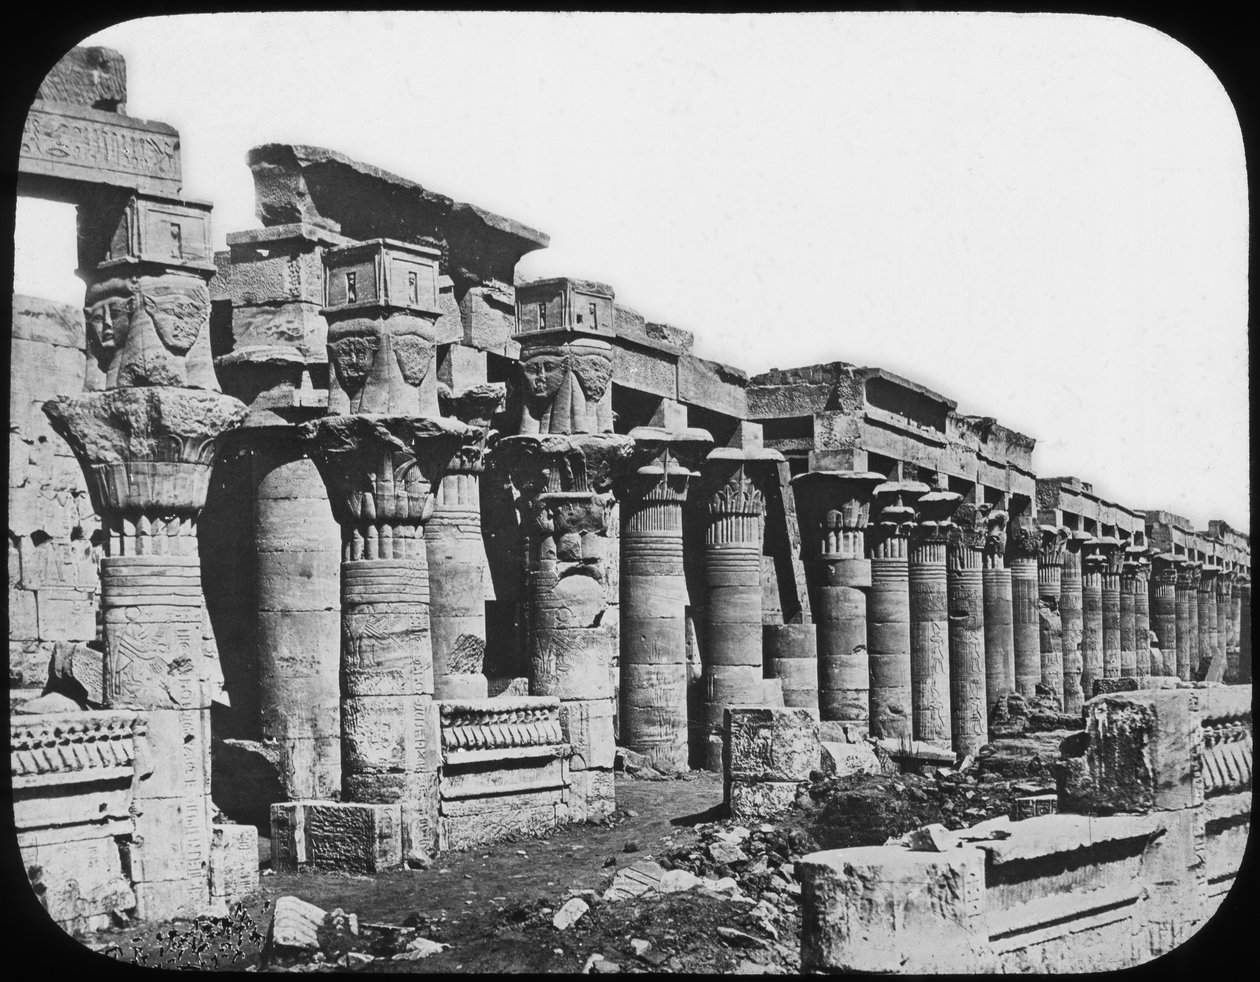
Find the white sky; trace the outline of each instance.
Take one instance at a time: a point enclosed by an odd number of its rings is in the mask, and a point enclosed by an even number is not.
[[[695,353],[755,372],[838,359],[897,371],[1039,440],[1033,461],[1040,475],[1075,474],[1125,506],[1174,510],[1203,528],[1210,517],[1249,527],[1247,363],[1247,194],[1241,133],[1231,101],[1209,68],[1178,41],[1130,21],[1074,15],[946,14],[645,15],[636,14],[310,13],[163,17],[119,24],[83,42],[116,47],[128,60],[129,114],[175,124],[181,133],[186,195],[213,201],[217,247],[228,231],[257,227],[246,151],[261,142],[296,142],[327,146],[549,232],[553,246],[522,261],[525,276],[568,275],[608,281],[622,304],[696,333]],[[79,304],[83,287],[73,276],[73,219],[67,208],[23,202],[18,213],[17,289]]]

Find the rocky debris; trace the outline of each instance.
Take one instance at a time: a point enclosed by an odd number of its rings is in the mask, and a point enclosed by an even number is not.
[[[864,741],[859,743],[822,742],[822,762],[821,769],[823,773],[841,776],[858,773],[880,773],[882,768],[880,761],[871,742]]]
[[[589,911],[589,905],[579,897],[573,897],[564,903],[555,914],[552,921],[554,927],[558,930],[565,930],[571,927]]]
[[[1064,713],[1055,698],[1048,692],[1040,693],[1031,699],[1016,693],[1011,693],[997,702],[990,712],[989,731],[991,740],[1049,731],[1082,729],[1082,721],[1079,715]]]
[[[675,770],[663,761],[653,766],[644,755],[627,748],[617,747],[614,761],[614,772],[636,780],[646,780],[659,781],[686,777],[687,773]]]
[[[902,841],[913,851],[943,852],[950,848],[958,846],[960,841],[956,835],[947,830],[940,823],[934,823],[908,833]]]
[[[422,937],[419,937],[408,943],[404,951],[391,956],[392,961],[411,961],[423,959],[450,949],[450,945]]]
[[[626,868],[618,870],[611,885],[603,894],[603,899],[607,901],[616,901],[639,896],[649,891],[660,892],[660,886],[665,870],[660,864],[651,860],[641,860]]]

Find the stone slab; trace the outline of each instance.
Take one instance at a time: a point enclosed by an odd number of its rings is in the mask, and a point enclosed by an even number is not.
[[[271,805],[272,865],[276,871],[295,872],[304,866],[355,873],[373,873],[400,866],[402,862],[402,818],[400,804],[375,804],[320,802],[285,802]]]

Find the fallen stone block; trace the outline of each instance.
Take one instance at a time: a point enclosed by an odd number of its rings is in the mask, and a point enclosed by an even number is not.
[[[567,901],[553,916],[553,927],[558,930],[565,930],[571,927],[589,911],[589,906],[582,898],[574,897]]]
[[[618,870],[611,885],[603,894],[603,899],[607,901],[616,901],[640,896],[650,891],[659,892],[665,870],[656,862],[649,860],[641,860],[624,869]]]
[[[754,782],[730,781],[726,794],[729,813],[732,818],[743,821],[766,818],[779,814],[791,808],[796,801],[799,782]]]
[[[919,852],[897,847],[873,846],[811,853],[797,863],[797,873],[803,884],[801,970],[885,973],[971,973],[993,971],[985,920],[985,855],[978,847],[966,846],[944,852]]]
[[[853,774],[872,773],[881,773],[881,765],[871,745],[864,741],[859,743],[847,743],[825,742],[821,743],[821,769],[825,773],[842,777]]]
[[[399,804],[375,804],[319,802],[284,802],[271,805],[272,865],[277,872],[295,872],[303,866],[357,873],[373,873],[400,866],[402,862],[402,818]]]

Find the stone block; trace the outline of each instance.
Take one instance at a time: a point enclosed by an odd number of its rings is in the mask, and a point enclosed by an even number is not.
[[[881,773],[881,765],[870,743],[863,741],[856,743],[823,742],[821,746],[821,769],[826,773],[842,776],[863,773]]]
[[[612,725],[613,703],[608,700],[581,700],[561,703],[559,711],[562,730],[568,743],[573,747],[574,755],[569,765],[575,770],[590,768],[612,768],[615,754],[615,744]]]
[[[155,921],[176,918],[190,918],[209,913],[211,909],[207,878],[195,879],[188,878],[135,882],[134,889],[136,898],[135,918],[142,921]]]
[[[614,381],[625,387],[669,399],[677,399],[677,377],[676,356],[669,353],[633,345],[619,346],[614,363]]]
[[[726,746],[726,776],[729,780],[798,782],[808,779],[811,771],[819,769],[821,748],[817,712],[808,709],[749,706],[732,706],[726,709],[724,735]]]
[[[82,352],[86,351],[86,332],[81,308],[28,295],[14,294],[12,310],[12,337],[38,343],[66,347]]]
[[[898,846],[875,846],[811,853],[795,865],[802,887],[801,967],[805,971],[896,973],[967,973],[993,971],[996,967],[989,951],[985,917],[985,856],[980,850],[965,846],[945,853],[914,852]]]
[[[462,766],[453,763],[449,757],[440,782],[442,801],[499,796],[516,796],[525,793],[561,788],[563,777],[560,755],[567,748],[558,747],[501,748],[499,760],[487,760]],[[529,751],[529,756],[518,755],[521,750]]]
[[[19,641],[9,640],[9,689],[34,689],[36,694],[43,689],[48,679],[54,643],[28,639]]]
[[[516,309],[514,292],[508,288],[493,284],[486,284],[470,288],[459,302],[459,307],[463,330],[463,342],[475,348],[488,351],[502,351],[516,330]]]
[[[1066,768],[1061,807],[1075,811],[1108,812],[1145,812],[1196,806],[1203,801],[1202,779],[1198,773],[1202,751],[1202,733],[1197,710],[1199,694],[1193,689],[1147,690],[1094,697],[1085,706],[1087,742],[1083,755],[1070,758]]]
[[[247,825],[234,825],[216,824],[212,826],[209,873],[209,887],[212,897],[219,897],[230,903],[257,891],[259,883],[258,833],[255,827]]]
[[[690,354],[682,354],[678,361],[678,376],[677,397],[679,401],[725,414],[740,419],[746,419],[748,415],[745,388],[748,377],[741,371],[733,367],[699,358]]]
[[[504,677],[492,677],[487,679],[487,696],[494,698],[500,697],[509,698],[529,695],[529,678],[521,677],[510,678]]]
[[[726,790],[726,800],[731,818],[737,821],[746,822],[772,817],[792,808],[798,792],[798,782],[754,781],[731,780]]]
[[[12,651],[12,641],[33,640],[39,637],[36,596],[34,592],[11,584],[8,593],[8,606],[10,649]],[[12,675],[13,661],[11,657],[10,668]]]
[[[611,771],[598,770],[568,771],[568,777],[570,784],[568,802],[570,820],[575,822],[588,821],[599,821],[611,814],[616,807],[614,779]]]
[[[125,59],[117,50],[100,46],[79,46],[71,49],[52,68],[42,82],[35,97],[40,100],[88,107],[110,112],[124,112],[127,95],[127,76]]]
[[[78,642],[55,642],[53,646],[52,663],[48,673],[50,686],[78,701],[100,706],[104,704],[104,652]]]
[[[95,837],[63,841],[30,842],[19,834],[19,845],[23,867],[31,885],[51,918],[68,931],[91,929],[87,921],[98,916],[125,912],[136,905],[136,895],[123,873],[118,845],[112,835],[98,831]]]
[[[400,804],[380,804],[313,802],[286,802],[271,805],[272,867],[279,872],[296,872],[301,866],[355,873],[373,873],[400,866],[402,862],[402,817]]]
[[[130,875],[134,882],[173,880],[189,877],[193,873],[204,879],[207,874],[209,836],[205,799],[188,798],[134,799],[133,804],[135,831],[129,851]]]
[[[55,641],[90,641],[96,637],[96,604],[91,597],[74,588],[39,589],[37,597],[39,637],[44,640]]]

